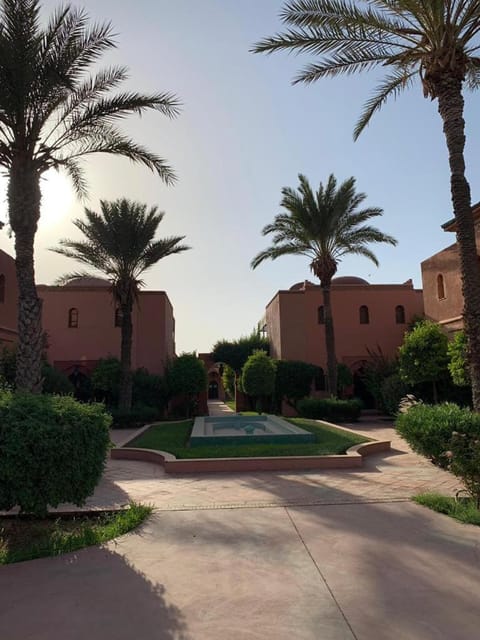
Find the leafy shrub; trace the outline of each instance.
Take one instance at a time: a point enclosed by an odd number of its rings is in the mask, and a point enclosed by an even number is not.
[[[242,387],[245,393],[256,398],[257,398],[257,409],[259,413],[262,411],[262,405],[261,398],[270,396],[274,393],[276,371],[274,361],[263,351],[255,351],[247,360],[242,371]]]
[[[81,506],[93,492],[102,475],[109,445],[109,427],[111,419],[100,404],[82,404],[70,397],[48,396],[2,392],[0,396],[0,509],[8,510],[17,505],[25,512],[44,515],[49,506],[55,507],[62,502],[69,502]]]
[[[74,387],[68,378],[65,374],[49,364],[45,362],[42,366],[43,388],[42,386],[43,393],[62,395],[70,395],[74,393]]]
[[[147,369],[141,368],[133,372],[132,381],[133,385],[132,390],[132,395],[133,405],[142,405],[154,408],[158,411],[163,411],[166,404],[166,391],[163,379],[158,375],[150,374]]]
[[[228,397],[234,399],[235,397],[235,371],[228,365],[223,365],[222,381],[223,385]]]
[[[398,416],[396,424],[398,432],[406,440],[413,450],[429,458],[436,464],[444,468],[448,467],[450,463],[445,454],[451,447],[452,433],[458,432],[480,436],[480,415],[452,403],[445,403],[441,405],[416,404],[405,413]]]
[[[91,379],[93,392],[96,399],[104,401],[107,405],[112,406],[118,403],[121,375],[121,364],[117,357],[110,356],[99,360],[94,370],[93,370]]]
[[[468,386],[471,384],[467,358],[468,346],[466,335],[464,331],[459,331],[454,336],[448,347],[448,355],[450,359],[448,366],[452,379],[454,384],[460,386]]]
[[[462,479],[468,492],[475,501],[478,510],[480,507],[480,430],[475,433],[460,433],[456,431],[452,435],[449,451],[444,455],[449,463],[448,468],[458,477]]]
[[[297,407],[300,416],[313,419],[324,419],[334,421],[357,421],[360,415],[362,404],[359,400],[355,399],[351,400],[340,400],[332,398],[323,399],[313,398],[307,398],[298,402]]]
[[[398,411],[400,401],[408,393],[408,386],[399,374],[392,374],[384,379],[380,387],[381,408],[389,415],[396,415]]]
[[[275,396],[278,409],[281,409],[281,403],[284,398],[291,407],[295,408],[298,401],[303,398],[309,396],[313,380],[316,373],[316,367],[314,365],[300,361],[279,360],[275,362],[276,369],[275,384]]]
[[[160,420],[163,416],[163,410],[151,406],[140,404],[138,404],[133,406],[130,410],[126,411],[114,408],[111,411],[113,422],[112,427],[116,429],[123,429],[138,428],[146,424]]]

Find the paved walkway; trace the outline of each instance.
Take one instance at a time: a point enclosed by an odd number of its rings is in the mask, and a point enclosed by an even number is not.
[[[11,640],[144,640],[469,640],[478,637],[480,622],[480,529],[461,524],[404,500],[419,490],[433,489],[451,493],[458,485],[456,480],[412,453],[396,437],[389,424],[376,421],[356,424],[354,428],[373,437],[391,437],[395,448],[389,455],[371,457],[363,470],[296,473],[225,474],[197,477],[167,477],[159,466],[140,462],[111,461],[93,502],[125,502],[130,498],[154,503],[156,511],[143,528],[108,544],[57,557],[0,568],[0,638]]]

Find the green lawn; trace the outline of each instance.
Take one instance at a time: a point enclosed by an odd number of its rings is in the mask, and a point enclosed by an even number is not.
[[[141,524],[153,510],[150,506],[132,503],[129,509],[114,513],[78,515],[74,517],[60,516],[40,519],[32,517],[22,516],[5,517],[0,520],[0,565],[23,561],[75,551],[84,547],[100,544],[124,534]]]
[[[187,443],[192,429],[193,420],[174,423],[160,423],[155,425],[135,439],[129,442],[126,446],[161,450],[174,454],[177,458],[256,457],[263,457],[315,455],[342,454],[352,446],[369,440],[359,435],[350,434],[330,426],[306,419],[294,418],[288,421],[316,435],[316,442],[305,444],[266,444],[206,446],[188,447]]]
[[[233,411],[235,412],[236,410],[236,403],[234,399],[230,399],[232,400],[225,400],[225,404]]]
[[[472,499],[462,499],[458,501],[451,497],[446,497],[442,495],[434,493],[425,493],[412,497],[416,503],[429,508],[435,511],[449,516],[461,522],[480,526],[480,511],[476,506]]]

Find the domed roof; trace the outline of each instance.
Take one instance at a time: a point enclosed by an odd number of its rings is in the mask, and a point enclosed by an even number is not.
[[[307,280],[304,281],[296,283],[289,288],[290,291],[302,290],[308,288],[306,287],[311,287],[316,286],[311,282]]]
[[[66,286],[71,287],[110,287],[111,285],[109,281],[103,278],[84,276],[76,277],[69,280]]]
[[[332,284],[339,285],[337,284],[344,285],[369,285],[369,282],[362,278],[354,276],[342,276],[344,277],[339,277],[332,279]]]

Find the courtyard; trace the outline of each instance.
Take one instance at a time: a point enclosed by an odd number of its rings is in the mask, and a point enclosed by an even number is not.
[[[429,490],[453,495],[460,481],[410,451],[388,422],[364,419],[352,428],[370,437],[392,439],[392,451],[367,458],[363,469],[342,471],[234,474],[170,477],[157,464],[111,459],[106,473],[89,504],[98,508],[123,504],[131,499],[155,505],[155,511],[142,528],[100,547],[93,547],[71,554],[5,566],[0,573],[0,636],[12,640],[98,637],[103,639],[154,638],[159,640],[276,639],[321,640],[462,639],[477,637],[479,604],[478,528],[464,525],[409,502],[413,494]],[[119,431],[116,437],[124,439],[131,434]]]

